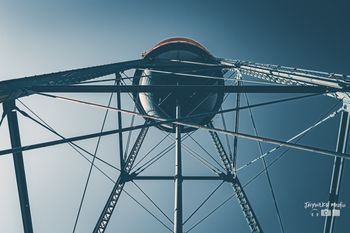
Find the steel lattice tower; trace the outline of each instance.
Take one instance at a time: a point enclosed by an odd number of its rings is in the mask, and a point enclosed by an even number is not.
[[[187,180],[221,180],[231,185],[245,218],[252,233],[264,232],[264,223],[259,223],[259,218],[246,194],[237,174],[236,158],[238,138],[276,145],[274,149],[262,154],[258,159],[263,158],[278,148],[283,147],[312,152],[334,157],[334,162],[329,193],[329,203],[338,201],[344,162],[350,157],[346,152],[349,127],[349,115],[348,111],[350,84],[350,76],[288,67],[213,57],[202,45],[190,39],[180,38],[173,38],[161,42],[145,54],[142,59],[22,78],[0,82],[0,99],[4,110],[1,122],[7,117],[12,148],[0,150],[0,155],[13,154],[24,232],[29,233],[36,232],[32,225],[30,207],[23,161],[23,152],[35,149],[67,143],[76,146],[74,142],[114,134],[119,135],[120,173],[98,219],[92,232],[97,233],[104,232],[118,203],[121,194],[125,192],[124,184],[136,180],[167,180],[174,181],[175,198],[174,203],[173,233],[183,233],[182,183]],[[317,126],[312,126],[295,137],[287,141],[258,136],[257,132],[253,135],[239,132],[239,110],[250,109],[254,105],[240,106],[240,99],[242,93],[305,93],[309,95],[267,102],[258,105],[260,106],[305,98],[309,96],[322,95],[341,100],[344,106],[335,113],[341,112],[341,117],[336,150],[332,151],[290,142],[296,137]],[[35,121],[29,114],[16,106],[16,100],[27,95],[41,95],[111,110],[118,112],[118,129],[67,138],[59,135],[62,139],[22,146],[20,136],[17,115],[19,113]],[[144,176],[132,171],[137,157],[150,127],[156,127],[163,131],[174,133],[176,153],[175,175],[171,176]],[[212,176],[183,176],[182,171],[182,138],[184,134],[198,129],[208,131],[225,171]],[[106,106],[55,95],[55,93],[117,93],[117,108]],[[212,119],[217,113],[236,112],[234,131],[216,128]],[[139,129],[140,131],[128,155],[124,157],[122,133]],[[145,120],[144,124],[128,127],[122,127],[121,113],[143,117]],[[130,93],[138,111],[130,111],[122,109],[121,93]],[[225,134],[234,138],[233,155],[227,152],[218,134]],[[225,94],[236,94],[236,102],[233,109],[220,109]],[[115,74],[115,85],[94,85],[101,77]],[[334,215],[325,218],[324,233],[332,233],[335,222]],[[244,81],[243,76],[250,76],[264,81],[254,85],[241,85]],[[124,73],[130,70],[135,71],[130,84],[122,84]],[[35,120],[48,130],[53,131],[50,127]],[[270,82],[276,85],[262,85]],[[332,113],[328,118],[333,117]]]

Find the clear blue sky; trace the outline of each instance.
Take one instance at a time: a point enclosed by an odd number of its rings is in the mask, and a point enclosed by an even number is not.
[[[0,80],[8,79],[140,58],[140,54],[161,40],[175,36],[191,37],[206,46],[214,56],[348,74],[350,57],[349,4],[345,1],[212,1],[94,1],[19,1],[1,0],[0,5]],[[89,167],[88,163],[66,145],[26,152],[25,160],[34,229],[39,233],[71,232]],[[320,232],[323,227],[323,218],[312,218],[304,206],[305,201],[327,201],[332,164],[332,158],[292,150],[271,169],[271,175],[286,232]],[[323,96],[304,101],[258,109],[254,112],[261,135],[274,138],[287,139],[312,124],[334,104],[334,100]],[[66,136],[98,131],[102,122],[103,111],[33,96],[22,100]],[[0,161],[0,232],[15,233],[22,231],[18,200],[11,156],[1,156]],[[107,232],[156,232],[167,232],[164,228],[124,194]],[[94,172],[76,232],[89,232],[93,228],[111,188],[112,184],[97,172]],[[265,232],[280,232],[267,182],[264,175],[246,189]],[[192,232],[232,232],[235,227],[238,232],[250,232],[236,201],[232,200]],[[303,139],[301,143],[334,150],[335,146],[339,117],[326,123]],[[160,205],[168,215],[172,218],[173,194],[173,182],[149,183],[139,183]],[[185,216],[189,215],[218,183],[212,182],[185,183]],[[28,120],[20,118],[23,145],[56,138]],[[98,155],[110,162],[118,165],[117,138],[113,136],[103,139]],[[227,184],[220,191],[185,228],[187,229],[233,192]],[[259,155],[256,143],[241,141],[238,161],[241,165]],[[173,174],[173,150],[152,169],[147,174]],[[186,174],[210,174],[199,163],[185,154],[186,165],[184,169]],[[345,185],[350,179],[350,171],[346,163],[341,192],[341,200],[350,206],[350,187]],[[349,224],[350,210],[348,206],[337,220],[336,233],[344,233]],[[144,153],[163,137],[159,130],[153,129],[141,153]],[[262,167],[260,162],[239,174],[243,183],[259,172]],[[106,104],[109,95],[69,95],[91,101]],[[7,128],[5,123],[0,129],[1,150],[9,147]],[[203,132],[194,134],[208,150],[215,153],[208,136]],[[243,112],[241,131],[248,133],[253,133],[248,113]],[[252,103],[275,98],[283,98],[283,95],[250,95]],[[116,113],[111,113],[108,119],[107,129],[116,128]],[[149,206],[133,185],[125,187],[144,203]],[[79,144],[93,151],[96,140],[90,140]],[[114,178],[119,174],[100,164]],[[125,108],[133,109],[129,100],[122,103]],[[225,107],[234,106],[233,98],[226,102]],[[130,116],[123,117],[126,126],[130,122]],[[168,139],[164,147],[172,141]],[[265,150],[272,147],[265,145]]]

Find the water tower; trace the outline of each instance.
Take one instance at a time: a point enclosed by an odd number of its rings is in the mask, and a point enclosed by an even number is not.
[[[143,54],[142,59],[28,77],[0,82],[0,99],[4,110],[1,121],[7,116],[12,148],[0,150],[0,155],[13,154],[23,224],[25,233],[33,233],[29,199],[22,156],[25,151],[67,143],[75,148],[82,149],[74,142],[108,135],[117,134],[119,138],[120,167],[116,168],[120,173],[92,232],[101,233],[106,229],[126,183],[135,180],[165,180],[174,181],[175,185],[174,215],[171,227],[164,225],[170,232],[183,233],[182,183],[187,180],[221,180],[230,184],[247,222],[251,233],[263,232],[264,223],[260,224],[251,204],[246,195],[244,189],[248,184],[242,186],[236,171],[261,160],[281,147],[317,153],[334,157],[334,162],[329,197],[330,202],[338,202],[340,182],[344,161],[350,157],[345,152],[348,134],[349,117],[348,113],[350,76],[295,68],[214,57],[206,48],[194,40],[186,38],[172,38],[160,42]],[[280,140],[239,132],[239,114],[241,110],[315,96],[316,94],[338,99],[343,102],[343,107],[303,131],[289,140]],[[118,129],[67,138],[59,134],[46,124],[17,106],[16,101],[27,95],[40,95],[118,112]],[[150,127],[156,127],[161,130],[175,135],[175,174],[171,176],[143,176],[136,172],[131,172],[138,154]],[[218,172],[213,176],[183,176],[182,171],[182,136],[199,129],[207,131],[211,137],[223,170]],[[336,151],[331,151],[320,148],[292,143],[293,139],[304,134],[341,112],[341,118]],[[34,121],[46,129],[56,134],[62,139],[23,146],[21,144],[17,115],[18,113]],[[272,144],[277,146],[263,154],[238,169],[235,162],[237,150],[237,138]],[[305,93],[309,95],[293,97],[245,106],[240,105],[240,93]],[[117,93],[117,108],[57,95],[57,93]],[[215,127],[213,121],[215,115],[235,111],[235,126],[233,131]],[[128,155],[124,157],[123,133],[139,129],[140,131]],[[145,118],[144,124],[123,127],[121,113]],[[121,106],[122,101],[121,93],[130,93],[138,111],[125,110]],[[234,139],[233,155],[229,155],[218,134],[224,134]],[[221,109],[226,94],[236,94],[236,105],[229,109]],[[329,233],[333,231],[335,220],[334,216],[326,216],[323,233]],[[242,75],[254,77],[260,80],[251,85],[243,85]],[[103,84],[109,80],[102,77],[115,74],[115,85]],[[104,161],[92,154],[91,169],[95,168],[104,175],[102,170],[94,163],[95,158]],[[133,71],[133,77],[126,77],[125,71]],[[201,222],[186,231],[192,231]],[[281,217],[279,223],[283,232]],[[132,80],[128,83],[123,83],[124,80]],[[102,84],[95,85],[98,81]],[[275,204],[278,215],[280,214]]]

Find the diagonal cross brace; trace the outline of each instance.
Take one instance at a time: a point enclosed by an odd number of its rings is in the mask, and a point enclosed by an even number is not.
[[[234,165],[230,158],[227,154],[223,146],[217,133],[210,130],[210,134],[223,164],[228,175],[232,175],[232,179],[230,181],[237,198],[240,206],[243,212],[248,223],[250,229],[252,233],[262,233],[263,231],[251,206],[240,182],[234,170]],[[209,122],[208,127],[213,128],[213,124]]]
[[[110,195],[102,212],[94,228],[93,233],[103,233],[107,226],[118,201],[120,196],[128,177],[132,167],[135,161],[148,130],[148,127],[144,126],[146,127],[142,128],[130,153],[125,163],[120,175],[117,180]],[[145,125],[148,123],[146,121]]]

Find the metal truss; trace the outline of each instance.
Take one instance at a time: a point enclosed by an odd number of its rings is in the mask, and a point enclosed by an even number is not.
[[[180,93],[185,91],[196,92],[251,93],[311,93],[324,94],[342,100],[345,105],[350,105],[350,76],[338,74],[306,70],[281,66],[216,58],[221,63],[211,64],[174,60],[149,60],[143,59],[53,73],[0,82],[0,100],[8,117],[11,143],[12,148],[0,151],[0,155],[13,153],[23,223],[25,233],[33,233],[25,176],[22,152],[26,150],[34,149],[114,134],[119,134],[121,172],[103,209],[93,231],[95,233],[104,233],[126,182],[134,180],[175,180],[175,185],[174,232],[182,233],[183,229],[181,200],[182,196],[181,183],[185,180],[221,180],[230,182],[252,233],[262,233],[262,229],[236,173],[235,162],[226,152],[217,133],[224,133],[224,134],[256,141],[270,143],[291,148],[334,156],[333,174],[331,180],[329,202],[336,202],[338,198],[344,160],[349,158],[345,151],[348,135],[349,116],[347,111],[342,113],[337,145],[335,152],[313,147],[240,133],[238,129],[233,132],[214,128],[211,122],[207,127],[188,124],[180,118],[167,120],[149,116],[121,109],[120,93],[152,92],[157,91]],[[16,99],[27,95],[38,94],[54,97],[41,92],[82,93],[99,93],[118,92],[117,108],[107,108],[118,111],[118,129],[25,146],[21,146],[16,112],[14,111]],[[154,68],[159,70],[164,66],[190,67],[213,69],[223,69],[234,70],[240,74],[247,75],[280,85],[268,86],[257,85],[247,86],[242,85],[212,86],[148,86],[120,85],[120,79],[116,86],[106,85],[76,85],[92,79],[133,69]],[[141,176],[130,172],[150,126],[173,123],[177,129],[176,141],[177,147],[177,173],[173,176]],[[210,134],[226,172],[217,176],[183,176],[181,170],[181,126],[207,130]],[[133,147],[127,158],[123,157],[122,132],[141,129]],[[123,112],[136,115],[152,120],[142,125],[122,128],[121,113]],[[334,226],[334,217],[327,217],[324,226],[324,233],[332,233]],[[220,113],[246,109],[247,105],[242,107],[238,103],[235,109],[224,110]],[[96,107],[107,107],[101,105],[88,103]],[[204,77],[200,78],[220,78],[218,77]]]
[[[2,102],[28,95],[29,94],[24,90],[34,85],[53,86],[68,85],[81,83],[83,81],[121,72],[122,71],[134,68],[143,67],[150,62],[143,59],[136,60],[104,65],[84,68],[71,70],[52,73],[48,74],[38,75],[5,81],[0,82],[0,102]]]
[[[262,229],[254,212],[251,206],[240,182],[234,170],[234,165],[231,159],[227,154],[225,150],[217,133],[210,130],[211,137],[220,157],[223,164],[227,173],[231,178],[230,182],[232,186],[237,198],[240,206],[248,223],[251,233],[263,233]],[[213,124],[209,122],[208,127],[213,128]]]
[[[256,63],[252,62],[235,60],[223,59],[219,59],[223,65],[231,65],[233,69],[238,69],[242,74],[269,81],[269,82],[281,84],[285,85],[302,86],[319,86],[334,88],[338,89],[338,91],[334,93],[327,93],[327,95],[344,101],[344,103],[349,104],[350,102],[349,88],[350,84],[350,75],[322,72],[303,69],[275,65]]]
[[[103,233],[105,230],[108,224],[122,192],[126,181],[128,181],[129,174],[133,165],[138,154],[142,144],[146,136],[147,132],[149,128],[145,126],[146,127],[142,128],[127,159],[117,180],[108,199],[104,208],[97,222],[93,231],[95,233]]]

